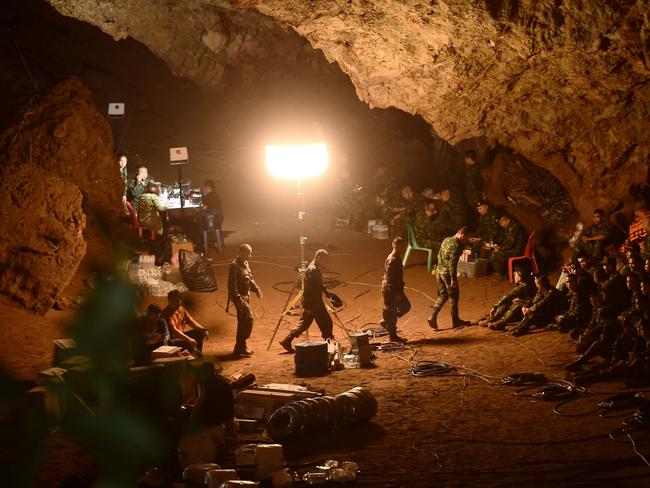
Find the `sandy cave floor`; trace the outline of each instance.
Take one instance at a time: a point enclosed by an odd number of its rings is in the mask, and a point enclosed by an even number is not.
[[[296,463],[329,458],[350,459],[359,463],[365,486],[649,486],[650,470],[633,452],[631,445],[611,441],[606,433],[621,425],[621,418],[603,419],[594,414],[567,418],[553,413],[554,403],[513,396],[513,390],[498,384],[499,377],[516,372],[540,371],[552,378],[566,378],[562,367],[576,356],[569,337],[553,332],[538,332],[519,338],[477,327],[432,332],[426,324],[436,285],[424,266],[424,256],[415,254],[404,275],[413,309],[399,324],[400,334],[410,339],[410,349],[400,353],[378,353],[376,368],[338,371],[320,378],[295,378],[292,355],[284,354],[277,342],[298,318],[284,322],[270,351],[265,350],[287,296],[273,288],[274,283],[292,281],[299,253],[294,223],[262,223],[236,219],[226,223],[227,248],[223,256],[211,251],[220,288],[216,293],[191,293],[191,313],[211,331],[203,352],[219,359],[227,375],[241,370],[255,374],[259,383],[279,382],[307,384],[333,395],[360,384],[369,387],[376,397],[380,408],[372,423],[352,430],[296,441],[285,446],[288,461]],[[351,330],[379,320],[381,313],[379,285],[389,241],[378,241],[359,233],[332,231],[313,225],[308,228],[309,245],[332,245],[330,268],[341,281],[355,282],[335,288],[347,306],[338,314]],[[74,311],[52,312],[39,318],[1,302],[5,324],[21,324],[0,329],[4,363],[19,376],[28,378],[49,366],[52,339],[61,336]],[[234,256],[239,242],[249,241],[255,249],[250,265],[265,295],[263,300],[251,299],[256,320],[249,346],[256,352],[252,358],[235,360],[231,357],[236,323],[234,316],[225,314],[227,262]],[[510,285],[499,277],[461,279],[461,317],[478,320]],[[76,447],[55,436],[39,485],[56,487],[63,473],[83,469],[85,462]],[[408,361],[437,360],[471,368],[493,377],[493,384],[469,377],[416,378],[409,375]],[[566,413],[590,412],[604,395],[587,395],[563,408]],[[73,294],[83,289],[83,265],[67,293]],[[595,392],[620,392],[621,384],[594,385]],[[450,327],[448,307],[440,315],[441,328]],[[153,301],[164,305],[165,298],[148,297],[142,307]],[[341,339],[345,333],[335,326],[335,334]],[[310,337],[319,337],[314,324]]]

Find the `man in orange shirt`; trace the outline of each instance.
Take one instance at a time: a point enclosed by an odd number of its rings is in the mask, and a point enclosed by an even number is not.
[[[177,290],[173,290],[168,293],[168,304],[162,312],[163,319],[167,322],[172,339],[171,343],[175,345],[187,348],[191,353],[197,357],[202,357],[202,351],[203,341],[208,339],[208,333],[207,329],[197,322],[181,304],[181,293]],[[189,327],[191,330],[184,330]]]

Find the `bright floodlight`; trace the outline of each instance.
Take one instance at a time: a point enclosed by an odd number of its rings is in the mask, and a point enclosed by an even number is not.
[[[266,160],[267,168],[272,175],[278,178],[285,179],[303,179],[318,176],[324,173],[328,165],[328,156],[326,143],[303,145],[289,145],[285,146],[269,145],[266,146]]]

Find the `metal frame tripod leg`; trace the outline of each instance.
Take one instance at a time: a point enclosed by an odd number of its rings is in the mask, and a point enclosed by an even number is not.
[[[298,280],[294,280],[294,282],[282,312],[281,313],[273,333],[270,339],[269,343],[267,347],[267,351],[270,350],[272,344],[276,336],[280,326],[284,317],[289,314],[294,307],[302,298],[303,292],[302,287],[295,296],[293,295],[297,287]]]

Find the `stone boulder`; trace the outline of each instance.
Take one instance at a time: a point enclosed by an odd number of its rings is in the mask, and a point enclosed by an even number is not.
[[[122,183],[114,156],[112,134],[106,118],[100,114],[93,101],[90,91],[75,77],[57,85],[42,98],[28,105],[13,126],[0,135],[0,153],[4,156],[3,166],[18,167],[28,162],[38,166],[51,175],[56,175],[77,186],[83,195],[83,207],[87,214],[98,212],[109,218],[117,218],[121,210]]]
[[[3,168],[0,177],[0,205],[3,210],[3,217],[0,221],[0,292],[36,313],[43,314],[50,309],[59,293],[68,285],[85,253],[86,247],[83,235],[86,219],[81,207],[82,195],[77,186],[31,163]]]

